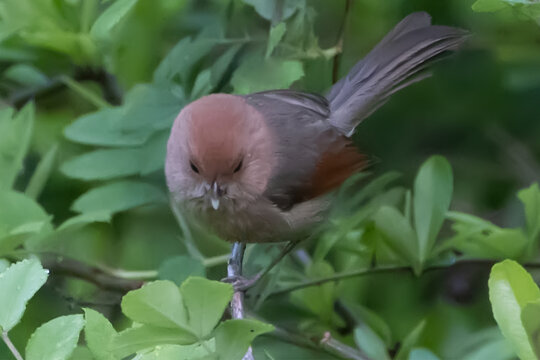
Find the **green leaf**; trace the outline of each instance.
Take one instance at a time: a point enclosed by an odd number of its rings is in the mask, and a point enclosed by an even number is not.
[[[345,305],[351,312],[353,316],[357,323],[363,323],[376,333],[379,338],[383,340],[387,347],[390,347],[393,343],[392,338],[392,334],[390,328],[386,322],[378,315],[373,311],[355,302],[345,300],[341,300]]]
[[[26,195],[33,199],[37,199],[41,193],[43,189],[53,170],[54,163],[56,156],[58,148],[57,143],[51,147],[43,157],[36,168],[25,190]]]
[[[33,129],[34,119],[34,107],[33,103],[29,103],[15,115],[11,108],[0,109],[0,169],[2,169],[0,173],[0,190],[11,188],[17,176],[22,169],[23,164],[23,160],[28,150]]]
[[[416,274],[420,273],[423,265],[420,263],[417,237],[408,220],[395,208],[387,206],[383,206],[377,211],[373,217],[376,226],[384,236],[383,238],[387,244],[389,246],[400,255],[400,257],[412,266]]]
[[[493,12],[501,10],[508,7],[508,4],[506,3],[502,0],[477,0],[472,6],[473,11],[480,12]]]
[[[82,315],[69,315],[56,318],[42,325],[33,333],[28,342],[26,348],[26,360],[67,360],[77,345],[79,334],[85,323]]]
[[[527,334],[521,320],[521,312],[524,306],[528,303],[540,299],[540,291],[530,275],[526,270],[513,260],[506,260],[493,265],[488,283],[489,287],[489,296],[492,306],[494,316],[505,338],[511,342],[514,349],[521,360],[530,360],[537,359],[529,342]]]
[[[427,349],[423,348],[416,348],[411,351],[409,355],[408,360],[439,360],[439,357],[437,356],[431,351]]]
[[[110,222],[111,218],[110,212],[106,211],[97,211],[95,212],[89,212],[79,215],[70,218],[63,222],[57,229],[59,231],[67,229],[72,229],[77,227],[81,227],[91,223],[98,222]]]
[[[51,230],[50,217],[38,203],[21,193],[13,191],[0,191],[0,217],[0,239],[6,236],[28,232],[37,232],[41,231],[45,232]]]
[[[0,324],[1,330],[6,332],[11,330],[20,320],[25,310],[28,301],[41,287],[45,282],[48,276],[48,271],[43,269],[39,261],[35,259],[30,259],[17,262],[0,274]]]
[[[111,323],[100,313],[92,309],[84,308],[85,318],[85,339],[88,347],[96,359],[97,360],[117,360],[117,358],[113,356],[112,352],[113,346],[113,341],[117,334]]]
[[[180,80],[180,83],[185,84],[192,73],[195,65],[205,56],[209,53],[214,46],[216,42],[215,40],[202,37],[193,39],[186,37],[176,44],[162,61],[156,69],[154,73],[154,82],[157,84],[167,84],[175,80]]]
[[[205,338],[210,334],[221,318],[233,295],[233,289],[231,285],[221,282],[198,277],[191,277],[182,283],[180,290],[185,306],[187,310],[190,327],[199,338]]]
[[[169,280],[180,286],[189,276],[206,277],[206,270],[204,264],[198,259],[183,255],[169,258],[161,264],[158,270],[158,277],[163,280]]]
[[[527,303],[522,309],[521,316],[521,320],[528,336],[529,341],[537,358],[540,358],[540,299],[535,300],[535,301]]]
[[[203,96],[208,95],[212,91],[211,76],[211,69],[206,69],[200,72],[199,72],[196,78],[191,94],[190,99],[195,100]]]
[[[364,324],[360,324],[354,331],[354,338],[357,345],[369,358],[374,359],[387,360],[391,360],[386,348],[384,341],[372,330]]]
[[[220,357],[220,359],[235,360],[241,360],[247,351],[254,338],[262,334],[270,332],[274,330],[273,326],[256,320],[246,319],[237,319],[233,320],[229,320],[221,323],[215,332],[216,346],[216,350]]]
[[[85,346],[77,346],[74,350],[71,355],[68,359],[71,360],[96,360],[89,349]]]
[[[336,284],[333,282],[327,282],[318,286],[310,287],[296,291],[291,294],[291,299],[292,301],[301,305],[319,317],[326,324],[331,324],[334,317],[334,304],[336,297]],[[306,270],[306,274],[309,279],[318,279],[334,275],[334,270],[328,262],[321,260],[310,264]]]
[[[136,0],[116,0],[113,4],[106,9],[96,20],[92,26],[90,32],[91,36],[98,41],[103,42],[107,42],[111,40],[111,36],[115,29],[128,14],[138,1]]]
[[[284,35],[286,31],[286,25],[283,21],[277,25],[272,27],[271,27],[268,40],[265,56],[266,59],[268,59],[279,42],[280,42]]]
[[[291,84],[304,76],[303,64],[299,61],[291,60],[285,60],[273,58],[265,59],[259,54],[255,53],[244,59],[242,63],[234,73],[231,82],[235,93],[242,94],[274,89],[284,89],[290,87]]]
[[[3,76],[7,79],[17,82],[19,84],[30,87],[34,87],[43,86],[47,85],[49,81],[47,77],[39,70],[35,67],[31,65],[25,64],[15,64],[4,71]]]
[[[188,315],[185,308],[180,290],[173,282],[160,280],[149,283],[139,289],[131,291],[124,296],[121,304],[123,313],[128,317],[135,322],[156,326],[170,328],[180,328],[189,331],[188,324]]]
[[[431,156],[421,167],[415,179],[413,199],[415,228],[418,238],[419,261],[422,265],[428,259],[451,202],[453,189],[453,179],[451,166],[445,158],[441,156]]]
[[[424,330],[426,324],[426,320],[422,320],[404,339],[400,348],[394,359],[397,360],[406,360],[408,357],[411,351],[418,342]]]
[[[530,241],[533,242],[537,241],[540,233],[540,189],[538,183],[534,183],[528,188],[522,190],[518,192],[518,197],[522,202],[524,204],[526,221],[527,231]]]
[[[164,203],[168,200],[166,196],[160,189],[153,185],[146,183],[134,181],[120,181],[118,182],[110,183],[93,189],[85,193],[76,200],[72,206],[72,210],[83,213],[102,211],[106,211],[113,213],[123,211],[146,204],[159,203]]]
[[[183,346],[177,345],[170,345],[156,346],[154,350],[141,356],[138,360],[167,360],[171,359],[180,360],[218,360],[217,354],[209,355],[205,347],[200,344],[194,344],[192,345],[187,345]],[[206,347],[211,348],[215,346],[212,341],[207,341]]]
[[[224,76],[231,64],[234,58],[242,46],[239,43],[228,48],[226,52],[221,55],[213,64],[211,68],[210,82],[214,88],[218,86],[222,80]]]
[[[305,1],[297,0],[242,0],[247,4],[253,6],[259,15],[267,20],[278,21],[283,21],[287,19],[295,13],[297,9],[301,8],[305,5]],[[282,9],[277,9],[279,5]]]
[[[165,328],[148,325],[142,325],[127,329],[119,333],[113,340],[113,353],[116,358],[122,359],[141,350],[152,348],[159,345],[171,345],[175,344],[182,345],[187,345],[195,343],[198,340],[184,330],[177,328]]]
[[[154,172],[163,168],[166,151],[166,146],[169,134],[168,132],[161,132],[159,135],[152,138],[143,146],[139,148],[119,149],[102,149],[86,153],[76,157],[64,163],[61,167],[61,171],[66,175],[70,177],[85,180],[102,180],[131,175],[145,175]]]

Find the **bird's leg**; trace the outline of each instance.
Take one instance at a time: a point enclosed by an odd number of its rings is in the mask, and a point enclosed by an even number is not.
[[[241,291],[246,291],[255,285],[260,279],[266,275],[286,256],[295,248],[299,241],[289,241],[286,245],[281,251],[277,257],[265,268],[252,277],[248,278],[241,276],[233,276],[229,273],[227,278],[221,280],[225,282],[231,283],[236,290]],[[233,253],[234,251],[234,245],[233,247]]]

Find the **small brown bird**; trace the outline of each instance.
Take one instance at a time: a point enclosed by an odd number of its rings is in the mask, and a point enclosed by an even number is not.
[[[326,97],[290,90],[274,90],[245,95],[213,94],[199,99],[184,107],[174,122],[168,144],[165,170],[167,182],[174,204],[211,226],[220,236],[229,241],[248,242],[288,241],[287,235],[319,220],[322,212],[328,205],[326,194],[340,185],[352,174],[361,170],[365,164],[365,157],[356,151],[350,139],[357,125],[388,100],[389,96],[401,89],[426,77],[424,70],[430,62],[446,51],[455,50],[464,41],[466,33],[462,30],[444,26],[432,26],[428,13],[418,12],[406,17],[363,59],[354,66],[348,75],[334,85]]]

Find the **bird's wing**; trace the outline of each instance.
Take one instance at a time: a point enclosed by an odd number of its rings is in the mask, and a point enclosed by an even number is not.
[[[365,159],[352,146],[349,140],[340,134],[327,120],[330,114],[328,102],[324,97],[318,95],[289,90],[275,90],[246,95],[246,101],[260,112],[273,132],[277,143],[275,154],[278,158],[279,166],[275,168],[270,180],[265,195],[280,208],[286,210],[298,203],[311,199],[337,187],[349,176],[360,168]]]

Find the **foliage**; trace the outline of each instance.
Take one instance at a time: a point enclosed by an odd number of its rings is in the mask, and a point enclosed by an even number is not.
[[[539,290],[535,283],[540,237],[539,126],[536,102],[540,88],[538,37],[540,12],[536,1],[488,0],[444,2],[408,1],[385,2],[353,1],[344,18],[344,2],[241,0],[224,1],[128,0],[0,0],[0,269],[0,326],[5,340],[32,359],[241,359],[250,345],[257,359],[338,359],[346,351],[372,359],[529,359],[540,357],[538,333],[540,326]],[[275,88],[292,88],[324,93],[401,17],[418,9],[430,11],[437,23],[463,26],[474,34],[463,52],[435,67],[435,77],[403,91],[361,126],[354,140],[364,152],[383,158],[369,170],[352,177],[335,194],[327,220],[246,294],[249,319],[228,320],[225,312],[232,295],[232,286],[216,281],[224,276],[229,245],[169,206],[163,171],[168,132],[177,113],[190,101],[214,92],[246,93]],[[244,270],[251,276],[269,264],[279,251],[274,244],[248,245]],[[12,357],[8,348],[0,346],[0,359]],[[488,279],[486,268],[496,262]]]

